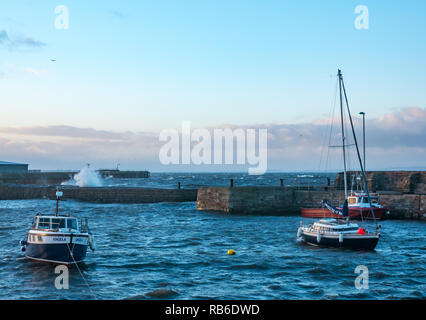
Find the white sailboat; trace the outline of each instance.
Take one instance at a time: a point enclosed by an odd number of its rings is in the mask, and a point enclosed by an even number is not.
[[[380,237],[380,228],[377,224],[372,203],[372,198],[368,189],[364,168],[361,159],[351,115],[341,70],[339,68],[338,75],[340,98],[340,103],[342,142],[344,181],[345,201],[342,208],[337,208],[331,205],[324,199],[323,204],[333,214],[347,218],[346,220],[338,219],[323,219],[306,226],[301,223],[301,227],[298,230],[297,235],[298,239],[308,244],[320,246],[338,247],[347,248],[373,250],[376,246]],[[360,228],[358,224],[350,222],[348,200],[347,172],[346,159],[346,139],[344,123],[343,96],[344,96],[358,158],[361,171],[363,177],[365,194],[376,226],[376,230],[371,232],[364,228]]]

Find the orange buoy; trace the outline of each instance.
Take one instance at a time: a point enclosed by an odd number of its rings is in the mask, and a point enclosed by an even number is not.
[[[358,234],[362,235],[366,233],[365,232],[363,228],[359,228],[358,230]]]

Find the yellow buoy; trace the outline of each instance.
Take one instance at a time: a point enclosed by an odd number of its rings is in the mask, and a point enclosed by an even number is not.
[[[231,250],[228,250],[227,254],[230,255],[235,255],[236,253],[233,249],[229,249]]]

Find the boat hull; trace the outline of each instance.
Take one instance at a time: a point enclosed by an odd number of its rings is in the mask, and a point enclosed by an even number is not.
[[[29,233],[27,238],[25,254],[27,258],[31,260],[61,264],[72,264],[81,262],[86,258],[87,248],[89,245],[88,234],[76,234],[51,232],[37,231],[31,230]]]
[[[26,250],[25,256],[30,260],[48,262],[62,264],[70,264],[82,262],[86,257],[87,249],[87,245],[76,244],[74,243],[72,244],[28,244]]]
[[[334,236],[330,236],[322,235],[319,242],[316,234],[312,233],[303,233],[302,231],[301,238],[305,243],[317,246],[326,247],[347,248],[351,249],[374,250],[379,240],[379,236],[355,236],[353,235],[344,237],[342,243],[340,240],[338,235]]]
[[[31,260],[61,264],[69,264],[78,263],[84,261],[87,251],[87,245],[78,244],[72,243],[74,244],[28,244],[26,248],[26,257]]]
[[[346,217],[336,214],[325,208],[301,208],[301,216],[307,218],[329,218],[342,219],[346,219]],[[370,208],[353,208],[349,207],[349,213],[350,219],[355,219],[359,220],[364,219],[370,220],[374,218]],[[374,208],[374,214],[377,220],[380,220],[384,219],[387,210],[384,208]]]

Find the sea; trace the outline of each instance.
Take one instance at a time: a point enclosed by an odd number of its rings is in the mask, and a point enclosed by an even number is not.
[[[307,224],[310,220],[295,216],[276,216],[234,215],[196,210],[196,202],[139,204],[95,204],[69,200],[60,203],[60,212],[90,219],[89,225],[96,239],[97,249],[93,252],[89,250],[85,262],[69,268],[67,286],[58,286],[58,276],[65,276],[55,265],[28,261],[20,250],[19,240],[25,239],[34,215],[55,213],[55,202],[47,199],[35,200],[0,200],[0,299],[115,299],[357,299],[426,299],[425,221],[389,220],[380,222],[383,235],[375,251],[357,251],[315,247],[298,242],[296,234],[301,221]],[[235,186],[263,186],[279,185],[279,179],[284,179],[284,184],[306,186],[325,185],[327,177],[334,180],[334,174],[316,173],[270,173],[260,176],[252,176],[242,173],[153,173],[148,179],[122,179],[106,178],[101,181],[103,186],[124,186],[175,188],[180,181],[182,188],[195,188],[201,186],[227,186],[232,178]],[[235,255],[227,255],[229,249],[235,250]]]

